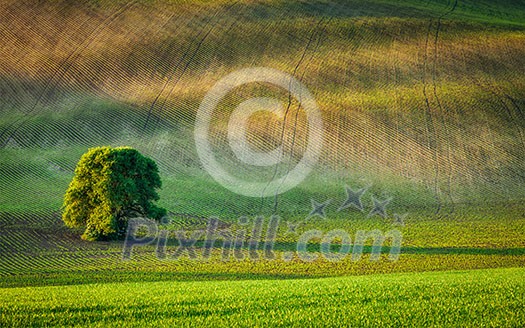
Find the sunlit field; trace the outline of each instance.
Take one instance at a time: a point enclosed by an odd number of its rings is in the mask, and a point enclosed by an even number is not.
[[[477,327],[486,325],[515,327],[523,325],[524,269],[518,268],[451,272],[374,275],[363,277],[354,277],[315,279],[181,282],[155,282],[68,286],[64,287],[14,288],[0,290],[5,301],[2,305],[2,322],[8,325],[56,325],[79,326],[90,325],[119,327],[123,325],[135,327],[179,325],[184,326],[318,326],[340,327],[355,322],[362,326],[386,325],[391,326],[450,326]]]
[[[4,0],[0,6],[0,326],[303,326],[524,326],[525,203],[525,5],[519,1],[430,0],[310,1],[234,1],[124,0],[28,2]],[[81,240],[82,230],[67,228],[61,219],[64,196],[82,154],[94,146],[130,146],[156,161],[162,181],[158,202],[169,214],[148,233],[128,230],[128,240],[91,241]],[[303,97],[265,81],[235,87],[216,105],[207,134],[197,134],[198,112],[207,94],[227,75],[248,68],[270,68],[287,74],[306,88],[317,104],[323,125],[311,126]],[[323,142],[318,160],[308,164],[309,174],[289,191],[251,198],[221,184],[207,168],[197,149],[198,140],[207,139],[219,166],[242,180],[266,181],[285,176],[306,156],[312,131],[321,133]],[[280,162],[270,167],[245,164],[230,146],[242,131],[231,131],[230,120],[244,100],[270,96],[285,105],[283,117],[260,111],[246,119],[246,136],[250,149],[263,154],[282,147]],[[215,243],[207,250],[209,218],[218,220]],[[380,245],[371,235],[359,246],[361,232],[378,232],[387,237]],[[181,232],[196,236],[191,249],[181,249]],[[350,239],[347,257],[332,262],[329,255],[346,252],[342,235]],[[303,259],[299,247],[303,241],[311,260]],[[261,231],[256,231],[258,217],[262,218]],[[274,237],[271,218],[277,218]],[[131,239],[131,253],[124,252]],[[313,230],[318,234],[305,241]]]

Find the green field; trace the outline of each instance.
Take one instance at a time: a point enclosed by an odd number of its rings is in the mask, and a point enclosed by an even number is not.
[[[366,0],[265,1],[99,0],[30,2],[0,1],[0,291],[0,326],[308,326],[525,326],[525,204],[525,2],[507,0]],[[317,102],[323,123],[323,148],[310,174],[292,190],[267,197],[247,197],[222,187],[205,169],[196,151],[195,131],[199,106],[210,88],[230,73],[252,67],[266,67],[285,72],[306,86]],[[123,260],[123,241],[88,242],[81,239],[82,230],[68,229],[61,220],[61,202],[80,156],[93,146],[130,146],[157,161],[163,184],[158,203],[171,213],[151,244],[134,248],[130,260]],[[287,175],[306,153],[309,132],[322,130],[308,125],[304,106],[287,91],[263,82],[239,86],[221,100],[212,116],[208,139],[217,161],[227,172],[243,179],[264,182]],[[261,153],[283,146],[282,162],[267,168],[242,163],[230,149],[229,118],[244,100],[257,97],[274,97],[288,108],[283,120],[258,112],[246,122],[249,146]],[[333,262],[323,257],[321,237],[309,239],[307,251],[318,258],[311,262],[301,260],[296,249],[302,235],[315,229],[323,234],[342,229],[355,243],[344,260]],[[194,232],[205,228],[209,217],[219,218],[219,237],[206,260],[202,259],[206,241],[203,235],[195,240],[197,259],[190,259],[188,250],[174,258],[180,242],[176,231]],[[393,239],[384,240],[379,261],[370,261],[374,238],[365,239],[362,259],[353,262],[359,231],[395,231],[402,235],[399,260],[390,261],[387,254],[395,248]],[[224,258],[225,233],[244,236],[239,252],[245,259]],[[270,237],[266,227],[272,215],[280,217],[273,246],[275,259],[265,258],[263,243]],[[248,245],[257,216],[265,218],[255,261]],[[364,189],[361,212],[353,206],[343,208],[347,186],[353,190]],[[311,215],[312,201],[329,201],[323,217]],[[390,200],[383,216],[375,212],[373,200]],[[328,250],[334,254],[344,248],[336,237]],[[160,249],[162,232],[168,241]]]
[[[156,282],[86,285],[51,287],[0,289],[0,294],[5,301],[0,305],[1,313],[0,322],[5,325],[35,326],[54,325],[81,326],[86,325],[120,327],[169,326],[176,325],[184,327],[197,326],[236,327],[259,326],[283,326],[306,327],[323,325],[330,327],[353,326],[404,326],[519,327],[524,325],[524,268],[449,272],[375,275],[363,277],[351,277],[316,279],[227,281],[223,282]]]

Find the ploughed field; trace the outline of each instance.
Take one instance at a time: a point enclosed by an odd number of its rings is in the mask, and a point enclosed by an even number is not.
[[[402,325],[425,326],[524,326],[525,192],[525,5],[517,1],[410,1],[134,1],[60,1],[33,3],[7,0],[0,3],[0,281],[0,326],[87,325],[99,326],[190,325],[235,326]],[[163,183],[159,204],[170,211],[169,219],[161,223],[142,240],[131,241],[86,242],[80,239],[81,232],[65,228],[60,218],[61,201],[79,157],[91,146],[131,146],[157,161]],[[286,72],[306,86],[318,104],[323,123],[323,145],[319,161],[302,183],[285,193],[269,197],[245,197],[222,187],[204,170],[193,139],[207,137],[220,165],[236,176],[264,181],[286,174],[306,153],[309,130],[321,131],[320,126],[308,126],[304,108],[285,91],[266,83],[247,84],[231,91],[216,107],[208,136],[194,136],[196,113],[207,92],[225,75],[249,67],[268,67]],[[240,164],[230,149],[228,121],[235,108],[248,98],[271,96],[288,105],[288,119],[281,121],[272,115],[257,113],[248,122],[248,140],[253,148],[263,153],[282,145],[285,156],[274,170]],[[330,261],[322,240],[335,230],[351,238],[348,254],[338,261]],[[192,248],[181,248],[181,229],[188,235],[207,228],[208,218],[218,217],[218,238],[208,249],[203,233],[193,240]],[[358,247],[359,233],[375,231],[387,236],[400,234],[399,258],[390,257],[396,250],[395,240],[386,237],[374,262],[374,235],[364,239],[362,251]],[[344,207],[346,188],[363,189],[362,212],[354,206]],[[303,236],[314,229],[320,233],[306,241],[304,253],[314,257],[307,261],[297,252]],[[332,237],[328,254],[344,254],[343,239]],[[226,237],[245,231],[240,247],[224,247]],[[323,215],[311,215],[313,201],[330,201]],[[384,213],[375,211],[374,200],[390,200]],[[269,232],[272,214],[279,218],[274,238]],[[257,214],[263,217],[261,234],[253,233]]]

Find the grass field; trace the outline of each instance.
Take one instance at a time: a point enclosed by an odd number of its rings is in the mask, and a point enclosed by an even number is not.
[[[305,327],[324,325],[330,327],[353,326],[404,326],[519,327],[524,325],[525,306],[524,268],[428,273],[391,274],[341,278],[278,280],[251,280],[220,282],[213,281],[193,282],[159,282],[0,289],[0,294],[5,301],[0,305],[2,312],[0,319],[3,325],[38,326],[56,325],[79,326],[86,325],[120,327],[168,326],[175,325],[184,327],[197,326],[236,327],[259,326],[282,326]]]
[[[0,1],[0,235],[0,326],[397,326],[520,327],[525,325],[525,34],[525,3],[511,0],[403,0],[269,1],[95,0],[38,2]],[[323,123],[324,141],[319,161],[305,180],[288,192],[270,197],[247,197],[226,189],[205,171],[196,150],[194,131],[199,105],[209,90],[228,73],[252,67],[269,67],[289,74],[306,86],[318,104]],[[157,161],[163,183],[159,204],[170,211],[170,221],[161,223],[156,239],[149,245],[134,247],[130,260],[123,260],[123,241],[88,242],[80,239],[82,231],[66,228],[60,218],[62,199],[80,157],[90,146],[132,146]],[[265,181],[285,175],[300,161],[308,144],[307,133],[321,128],[308,126],[304,107],[286,91],[265,82],[236,87],[220,102],[212,116],[209,139],[214,155],[227,172],[248,180]],[[287,105],[289,112],[282,121],[271,115],[256,114],[248,120],[247,138],[252,148],[264,152],[283,146],[283,161],[268,169],[240,162],[230,148],[228,122],[237,105],[253,97],[272,97]],[[399,260],[389,262],[388,253],[395,248],[394,240],[385,240],[379,262],[370,261],[374,239],[365,240],[362,259],[333,262],[323,257],[321,236],[310,239],[306,250],[318,258],[311,262],[299,259],[296,245],[311,230],[346,232],[357,245],[358,231],[399,232],[402,237]],[[189,258],[189,251],[174,259],[178,247],[177,230],[193,232],[204,228],[209,217],[219,218],[221,233],[245,234],[240,252],[245,258],[225,260],[220,237],[207,260]],[[263,244],[270,234],[266,227],[272,214],[280,217],[273,246],[276,259],[264,258]],[[258,215],[265,218],[256,261],[251,256],[249,242]],[[353,190],[364,188],[361,211],[344,207],[347,186]],[[310,215],[313,201],[329,201],[323,217]],[[373,200],[390,200],[383,216],[376,213]],[[195,242],[198,257],[204,252],[206,240],[202,235]],[[340,252],[342,239],[334,238],[330,252]],[[165,250],[166,258],[159,259],[159,250]]]

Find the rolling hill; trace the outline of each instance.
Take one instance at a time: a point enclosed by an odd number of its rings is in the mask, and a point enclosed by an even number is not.
[[[0,5],[2,42],[0,65],[1,92],[0,161],[1,209],[6,212],[28,212],[57,210],[78,158],[88,147],[104,144],[133,146],[158,161],[164,178],[163,205],[175,211],[195,214],[235,216],[244,211],[252,215],[252,200],[240,199],[214,182],[201,167],[193,139],[195,116],[200,102],[215,83],[230,72],[253,66],[274,68],[292,75],[310,89],[322,112],[325,134],[321,160],[309,180],[283,196],[279,213],[293,213],[294,205],[326,189],[333,198],[335,186],[368,184],[390,194],[406,206],[441,208],[460,203],[506,202],[523,199],[525,142],[524,49],[525,44],[523,3],[516,1],[485,2],[471,1],[339,1],[289,2],[277,1],[206,2],[170,1],[108,1],[58,2],[34,4],[6,1]],[[292,102],[285,125],[271,117],[260,117],[250,128],[252,145],[264,150],[282,143],[288,162],[275,169],[281,176],[302,154],[307,143],[303,109]],[[241,166],[228,148],[226,128],[232,109],[251,92],[250,96],[270,94],[286,101],[287,92],[245,85],[228,96],[214,114],[210,138],[224,165],[241,176],[252,174],[249,167]],[[261,212],[268,213],[274,208],[271,200],[254,200],[265,203]],[[276,172],[268,171],[256,172],[263,181]],[[192,205],[194,193],[208,200]],[[180,189],[193,189],[190,195]]]
[[[0,2],[0,298],[0,325],[90,325],[162,323],[242,325],[326,324],[336,326],[341,322],[327,308],[363,325],[520,325],[524,322],[522,277],[525,258],[525,1],[502,0],[334,0],[294,1],[272,0],[134,0],[26,1],[4,0]],[[169,210],[171,221],[161,222],[157,242],[136,248],[130,261],[123,259],[123,241],[87,242],[79,238],[80,231],[66,228],[59,217],[62,200],[80,156],[93,146],[131,146],[157,161],[163,183],[159,204]],[[224,250],[214,246],[208,261],[194,261],[188,257],[159,259],[163,244],[173,258],[177,230],[203,230],[208,217],[218,217],[222,232],[256,235],[248,224],[273,215],[281,219],[275,240],[275,259],[262,258],[224,261]],[[399,261],[388,261],[385,252],[376,263],[368,260],[374,245],[364,244],[364,259],[334,262],[320,256],[321,237],[306,246],[319,257],[309,263],[292,255],[303,231],[343,231],[353,238],[356,231],[398,231],[403,237]],[[250,198],[217,181],[197,146],[206,139],[217,165],[236,178],[262,183],[281,178],[275,192]],[[285,111],[242,113],[238,108],[273,98]],[[304,157],[307,175],[296,187],[281,193]],[[203,101],[217,101],[206,131],[201,130]],[[254,72],[269,71],[286,76],[282,85],[259,80]],[[251,163],[242,162],[245,154],[231,146],[242,140],[259,156]],[[251,83],[221,85],[226,94],[212,92],[228,78],[238,73]],[[280,147],[279,161],[267,168],[258,159]],[[310,124],[309,96],[316,101],[322,123]],[[321,135],[319,159],[307,157],[315,133]],[[347,204],[352,193],[361,194],[362,203]],[[379,247],[384,251],[395,249],[393,242]],[[246,309],[262,315],[260,319],[251,318]],[[203,238],[196,241],[198,252],[203,251]],[[331,241],[338,247],[344,242],[334,237]],[[388,206],[384,214],[376,204]]]

